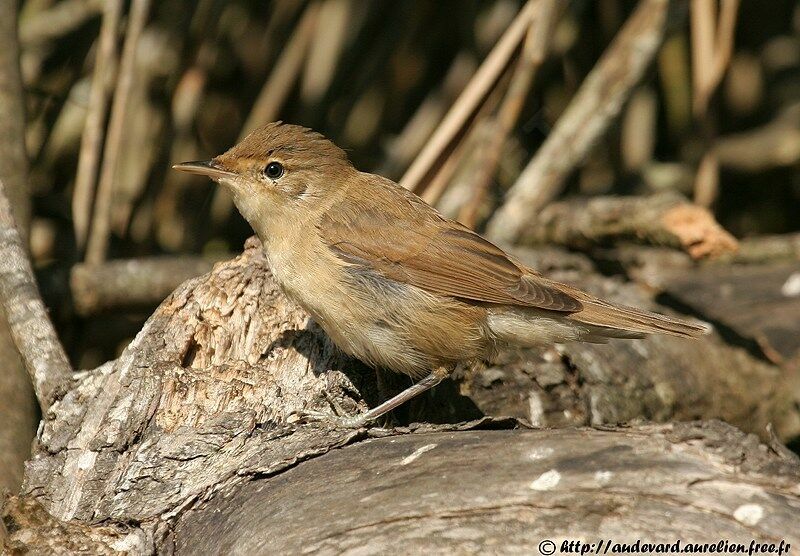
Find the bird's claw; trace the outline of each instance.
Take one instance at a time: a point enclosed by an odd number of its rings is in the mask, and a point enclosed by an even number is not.
[[[337,415],[322,411],[308,409],[304,409],[292,413],[289,417],[289,421],[295,423],[319,423],[331,425],[335,428],[354,429],[362,428],[368,422],[360,415],[353,416],[343,415]]]

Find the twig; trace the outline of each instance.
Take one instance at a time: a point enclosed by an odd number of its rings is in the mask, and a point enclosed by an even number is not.
[[[718,195],[719,183],[719,164],[713,145],[716,133],[714,124],[708,113],[710,101],[724,75],[731,57],[739,0],[722,0],[718,22],[716,15],[716,2],[707,0],[691,0],[691,23],[693,64],[694,114],[704,130],[704,140],[706,144],[706,151],[699,164],[695,180],[694,190],[695,202],[703,206],[711,206]]]
[[[160,302],[184,281],[210,271],[215,261],[207,258],[183,256],[181,257],[165,257],[123,260],[116,260],[98,264],[79,264],[73,267],[70,274],[70,289],[76,313],[84,317],[120,307],[132,307],[154,305]]]
[[[739,0],[721,0],[721,9],[717,20],[716,1],[708,0],[692,0],[691,7],[692,62],[694,95],[693,110],[698,119],[705,117],[709,102],[725,73],[732,54],[736,21],[739,7]]]
[[[38,290],[31,265],[28,259],[7,198],[4,184],[0,180],[0,294],[12,335],[33,384],[35,393],[43,412],[47,410],[72,375],[72,368],[51,322]]]
[[[510,190],[503,205],[494,215],[488,225],[489,235],[498,240],[509,243],[515,240],[532,217],[560,193],[568,176],[588,154],[590,150],[619,114],[625,102],[653,59],[663,39],[669,12],[673,3],[668,0],[642,0],[607,50],[585,80],[551,133]]]
[[[115,64],[116,52],[116,37],[122,5],[121,0],[106,0],[96,57],[85,127],[82,137],[72,203],[73,225],[78,248],[83,249],[88,233],[103,136],[109,93],[109,75]]]
[[[721,9],[718,22],[714,56],[715,88],[718,86],[724,76],[727,69],[733,52],[735,32],[740,0],[721,0]]]
[[[458,220],[468,227],[474,227],[477,215],[496,170],[506,139],[516,124],[534,81],[537,72],[546,57],[558,10],[556,0],[541,0],[535,4],[525,42],[523,53],[518,62],[503,101],[494,120],[494,130],[482,152],[482,159],[472,186],[472,196],[462,208]]]
[[[134,76],[136,55],[139,40],[147,18],[151,0],[133,0],[121,59],[119,76],[113,102],[108,129],[108,135],[104,151],[103,164],[99,181],[91,234],[88,241],[86,259],[90,263],[98,263],[105,259],[108,247],[114,183],[120,148],[124,139],[126,113]]]
[[[531,12],[535,3],[529,0],[487,57],[424,148],[414,161],[400,181],[401,185],[418,193],[423,192],[435,169],[452,150],[455,139],[460,136],[490,93],[513,59],[514,55],[524,38],[530,22]]]
[[[488,96],[479,107],[476,113],[454,139],[453,144],[442,154],[443,158],[433,172],[421,197],[428,203],[442,209],[450,216],[455,217],[464,197],[462,184],[458,183],[458,177],[464,175],[472,176],[477,172],[476,165],[479,161],[480,149],[487,143],[491,125],[490,115],[495,113],[502,99],[502,94],[507,87],[505,84],[509,76],[507,71],[497,83]],[[457,200],[453,205],[453,210],[447,210],[443,205],[446,194]]]
[[[694,97],[693,102],[693,111],[696,118],[705,114],[709,99],[713,90],[714,72],[714,56],[716,8],[717,0],[692,0],[690,6],[691,11],[690,24],[692,44],[692,70]]]

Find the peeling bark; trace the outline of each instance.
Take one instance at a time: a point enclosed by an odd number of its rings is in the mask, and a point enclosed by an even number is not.
[[[111,549],[125,545],[131,553],[249,551],[270,548],[294,551],[300,541],[325,553],[356,547],[379,552],[391,538],[408,539],[420,528],[439,535],[419,534],[409,547],[434,551],[473,546],[527,547],[536,539],[567,535],[565,511],[585,517],[568,535],[606,531],[597,524],[609,518],[620,533],[626,519],[635,519],[643,536],[665,540],[677,531],[654,517],[678,509],[705,515],[707,531],[738,539],[748,530],[753,538],[769,539],[800,505],[784,474],[798,473],[796,461],[764,452],[755,439],[722,425],[643,425],[621,430],[488,431],[518,426],[512,421],[487,420],[465,425],[429,425],[408,429],[347,430],[296,422],[292,415],[303,408],[332,412],[334,404],[349,412],[362,411],[382,397],[375,373],[337,351],[320,329],[281,295],[271,278],[259,242],[250,239],[242,256],[216,265],[211,273],[186,282],[164,301],[118,360],[76,375],[71,391],[47,411],[25,478],[21,513],[39,512],[26,505],[34,499],[55,521],[23,527],[24,517],[5,517],[11,543],[35,549],[57,524],[65,536],[98,539]],[[543,424],[610,423],[643,417],[662,419],[736,415],[723,404],[712,403],[719,389],[691,386],[709,368],[688,363],[673,377],[666,371],[682,360],[683,347],[622,342],[588,353],[569,347],[547,360],[551,385],[535,360],[520,359],[499,369],[533,368],[543,406],[565,413],[567,405],[588,409],[581,420],[552,419]],[[445,386],[418,404],[422,421],[465,419],[467,405],[498,413],[473,388],[489,371],[478,368],[461,381],[461,399]],[[647,299],[633,287],[591,275],[583,257],[537,253],[537,266],[548,270],[566,264],[558,278],[579,278],[597,293],[645,304]],[[756,395],[763,395],[763,415],[777,414],[779,391],[770,396],[753,387],[775,368],[755,369],[747,360],[733,373],[742,391],[754,390],[748,405],[736,398],[729,403],[751,416],[750,428],[761,426],[753,416]],[[776,495],[772,500],[758,499],[769,518],[759,527],[744,528],[730,515],[760,488]],[[721,464],[715,444],[723,441],[745,461],[765,461],[753,476],[746,464]],[[553,468],[563,477],[562,487],[540,491],[537,481]],[[664,381],[676,389],[671,404],[659,389]],[[541,463],[531,455],[541,447],[552,449]],[[533,386],[520,386],[515,395],[525,395]],[[514,531],[505,540],[496,536],[503,530]],[[791,428],[776,422],[780,435]],[[712,338],[701,350],[722,342]]]

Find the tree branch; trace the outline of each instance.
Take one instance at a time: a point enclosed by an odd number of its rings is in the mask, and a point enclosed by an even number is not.
[[[17,8],[18,0],[0,0],[0,181],[6,185],[8,198],[23,241],[27,235],[30,218],[30,197],[28,189],[28,176],[29,166],[25,144],[25,103],[20,70],[17,28],[18,15]],[[0,360],[2,367],[0,374],[0,477],[0,489],[18,490],[22,480],[24,462],[30,454],[30,446],[38,421],[36,404],[30,381],[18,353],[2,310],[0,310]]]
[[[545,208],[532,224],[526,228],[520,242],[526,244],[557,244],[579,249],[605,244],[622,239],[633,239],[639,242],[655,245],[665,245],[685,250],[694,258],[714,257],[734,253],[737,248],[737,241],[716,222],[709,211],[688,201],[678,194],[667,193],[645,197],[610,197],[580,198],[552,204]]]
[[[14,341],[21,355],[27,371],[33,383],[35,394],[43,411],[47,410],[72,374],[72,368],[50,320],[38,290],[31,265],[28,259],[5,192],[5,184],[0,180],[0,294]]]

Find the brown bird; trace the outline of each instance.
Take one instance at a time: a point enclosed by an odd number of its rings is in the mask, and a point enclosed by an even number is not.
[[[609,338],[637,338],[653,332],[693,338],[709,331],[707,326],[606,302],[575,288],[546,278],[466,227],[441,215],[417,196],[387,178],[356,170],[343,150],[311,129],[277,122],[260,127],[224,154],[209,161],[179,163],[173,168],[209,177],[231,190],[235,204],[263,242],[272,274],[286,295],[307,310],[341,349],[371,365],[422,379],[412,387],[362,415],[340,420],[343,425],[360,426],[441,382],[459,362],[489,358],[504,344],[532,346],[580,340],[597,342]]]

